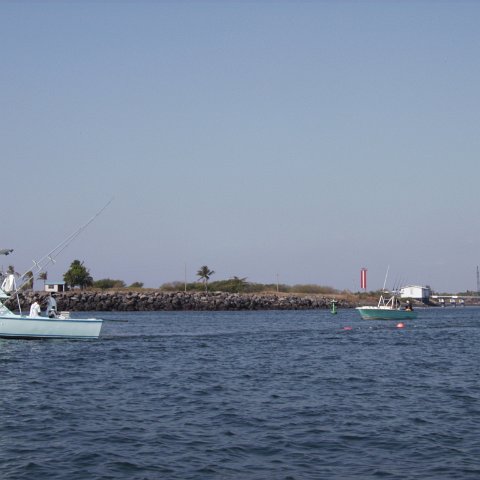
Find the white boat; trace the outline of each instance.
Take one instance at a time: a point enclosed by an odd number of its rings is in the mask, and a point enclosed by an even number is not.
[[[33,272],[29,271],[19,277],[18,285],[14,274],[0,275],[4,278],[0,288],[0,338],[20,338],[24,339],[43,338],[86,339],[95,339],[100,336],[103,320],[95,318],[71,318],[69,312],[57,312],[55,299],[51,298],[48,304],[45,316],[41,315],[39,310],[31,310],[30,316],[22,314],[18,294],[22,287],[33,278]],[[48,264],[55,261],[55,257],[69,245],[112,201],[111,200],[87,222],[65,240],[38,261],[34,261],[34,268],[38,274]],[[11,295],[15,295],[17,299],[19,314],[14,313],[5,305],[5,301],[9,299]],[[14,250],[10,249],[0,249],[0,255],[8,255]]]
[[[382,294],[377,305],[378,306],[364,306],[356,307],[363,319],[368,320],[398,320],[415,319],[417,315],[408,301],[406,308],[401,308],[400,302],[396,296],[393,293],[390,298],[386,299]]]
[[[14,313],[3,304],[10,296],[2,289],[0,289],[0,338],[21,338],[25,339],[44,338],[87,339],[95,339],[99,337],[103,323],[102,319],[91,318],[79,319],[71,318],[68,312],[61,312],[57,315],[51,317],[38,315],[32,316]]]

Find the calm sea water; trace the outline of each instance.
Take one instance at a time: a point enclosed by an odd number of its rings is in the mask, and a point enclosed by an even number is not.
[[[34,341],[0,340],[0,479],[354,479],[362,478],[407,479],[480,479],[480,308],[447,308],[421,311],[418,319],[399,329],[395,323],[361,320],[355,310],[341,310],[335,317],[327,311],[289,312],[194,312],[104,313],[96,315],[107,319],[99,341]]]

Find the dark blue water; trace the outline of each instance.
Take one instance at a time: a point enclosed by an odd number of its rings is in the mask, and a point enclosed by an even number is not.
[[[351,479],[356,478],[413,479],[480,479],[480,308],[450,308],[421,311],[418,319],[400,329],[393,323],[361,320],[355,311],[342,310],[335,317],[328,312],[157,313],[101,314],[103,318],[128,322],[106,322],[99,341],[36,341],[0,340],[0,479]]]

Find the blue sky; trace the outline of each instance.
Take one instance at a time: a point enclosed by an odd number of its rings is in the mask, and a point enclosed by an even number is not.
[[[381,288],[388,264],[391,282],[426,284],[439,291],[476,290],[476,266],[480,263],[478,207],[480,86],[480,3],[471,1],[410,2],[388,1],[204,1],[2,2],[0,6],[0,105],[3,211],[2,246],[16,249],[3,263],[23,271],[92,216],[113,196],[115,201],[47,270],[50,280],[60,279],[73,259],[83,260],[95,279],[114,278],[154,287],[175,280],[195,280],[198,268],[205,264],[215,271],[214,280],[238,276],[257,282],[313,283],[358,291],[361,267],[368,267],[368,289]]]

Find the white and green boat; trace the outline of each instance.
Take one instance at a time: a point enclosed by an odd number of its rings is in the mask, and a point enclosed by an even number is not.
[[[393,294],[390,298],[386,299],[383,295],[381,295],[377,306],[366,306],[356,307],[363,320],[399,320],[416,319],[417,314],[408,302],[405,308],[401,307],[400,302],[397,297]]]

